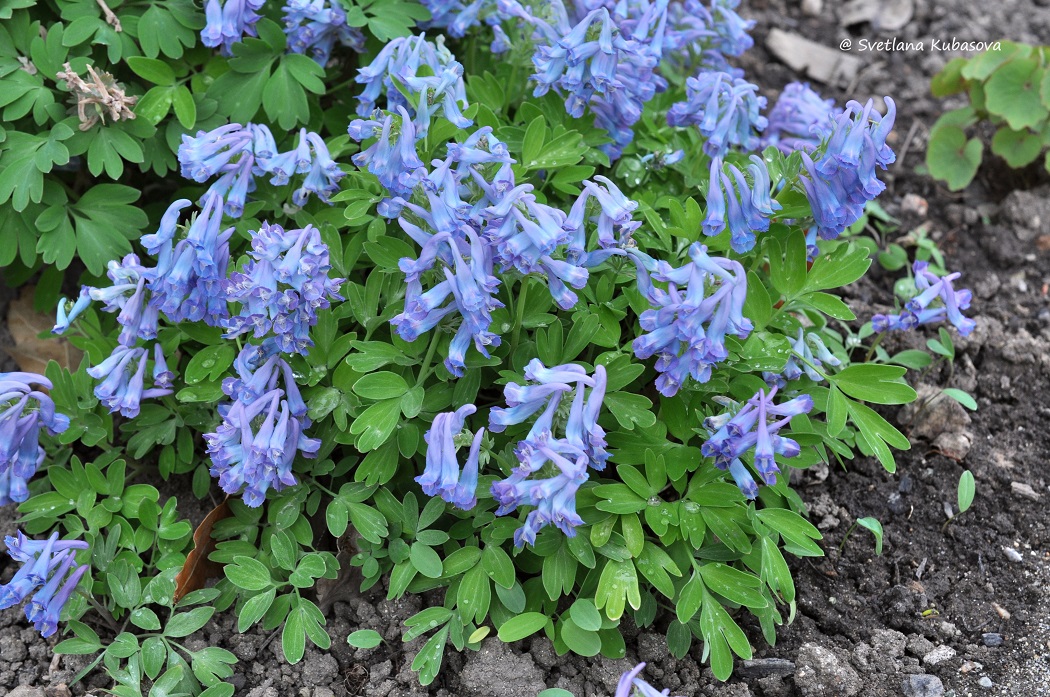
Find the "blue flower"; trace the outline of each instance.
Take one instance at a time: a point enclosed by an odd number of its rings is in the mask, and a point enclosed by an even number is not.
[[[234,401],[218,406],[222,421],[214,433],[205,434],[207,451],[212,461],[211,475],[218,478],[220,487],[228,494],[241,494],[245,504],[257,508],[264,502],[269,490],[277,491],[297,483],[292,468],[297,451],[309,458],[316,457],[321,441],[305,436],[305,430],[312,424],[306,414],[307,408],[295,383],[291,368],[277,353],[279,349],[275,341],[268,340],[259,346],[246,345],[234,363],[238,377],[224,379],[221,389]]]
[[[284,352],[305,354],[313,344],[308,332],[317,321],[317,310],[330,307],[330,301],[344,299],[337,293],[344,279],[329,279],[331,267],[328,248],[316,228],[309,225],[302,230],[287,230],[276,224],[263,223],[262,227],[252,234],[250,259],[242,272],[236,272],[224,283],[227,299],[241,304],[240,311],[225,322],[225,337],[231,338],[251,331],[256,338],[264,337],[272,331],[277,345]]]
[[[365,37],[359,28],[348,26],[346,13],[337,3],[330,0],[287,0],[284,9],[284,18],[289,50],[296,53],[309,54],[323,67],[328,63],[333,46],[338,43],[360,53],[364,51]]]
[[[705,246],[695,242],[690,249],[691,262],[675,270],[661,262],[652,271],[636,260],[639,288],[653,307],[640,315],[639,322],[644,332],[632,344],[635,355],[643,359],[657,355],[656,370],[661,373],[656,382],[657,390],[666,396],[674,396],[688,377],[705,384],[710,378],[713,366],[729,357],[724,341],[728,333],[745,339],[753,328],[752,323],[742,314],[747,292],[746,273],[738,261],[708,256]],[[652,280],[667,282],[667,291],[653,285]]]
[[[32,373],[13,372],[0,374],[0,506],[13,502],[24,502],[28,497],[27,484],[45,458],[45,450],[38,444],[41,425],[50,435],[57,435],[67,430],[70,422],[68,416],[56,412],[55,403],[44,390],[53,389],[52,383],[44,376]]]
[[[477,407],[467,404],[454,411],[436,415],[430,430],[425,434],[424,439],[427,444],[426,465],[423,474],[415,478],[427,495],[440,497],[462,510],[472,510],[477,503],[476,492],[478,482],[480,446],[485,432],[482,428],[475,434],[470,434],[471,444],[465,465],[461,470],[456,454],[456,437],[463,431],[466,417],[475,412]]]
[[[491,492],[498,505],[496,515],[506,515],[521,505],[536,506],[527,515],[523,526],[516,531],[514,538],[518,547],[535,543],[538,531],[552,523],[570,537],[575,535],[575,528],[583,523],[575,508],[575,495],[588,476],[588,466],[602,471],[609,456],[605,449],[605,432],[597,422],[605,393],[607,377],[603,366],[596,366],[593,377],[588,375],[582,366],[570,364],[548,368],[535,358],[526,367],[525,378],[537,384],[522,386],[511,382],[505,390],[508,409],[494,408],[490,414],[490,431],[502,431],[512,425],[523,423],[541,410],[524,439],[519,442],[515,452],[520,463],[507,478],[492,483]],[[564,430],[565,435],[560,438],[554,436],[554,421],[563,396],[574,391]],[[545,478],[531,478],[545,469],[553,475]]]
[[[768,125],[763,134],[763,145],[774,145],[787,154],[796,150],[814,151],[830,133],[835,119],[834,99],[825,100],[806,83],[793,82],[786,85],[768,116]]]
[[[759,113],[766,105],[765,97],[758,96],[756,86],[742,79],[734,77],[725,72],[703,71],[695,77],[686,79],[687,101],[674,104],[667,114],[668,123],[672,126],[696,125],[705,138],[704,151],[712,157],[724,156],[734,145],[749,151],[755,149],[760,142],[756,131],[763,131],[768,121]]]
[[[714,458],[716,467],[729,471],[746,498],[755,499],[759,488],[740,457],[753,450],[754,468],[766,485],[774,485],[779,471],[774,455],[791,458],[801,453],[797,441],[777,434],[793,417],[811,411],[813,404],[812,399],[805,394],[778,405],[772,401],[778,390],[775,386],[768,392],[760,390],[737,412],[727,419],[728,414],[708,420],[705,424],[710,436],[701,447],[702,455]]]
[[[251,130],[233,122],[208,131],[198,131],[196,137],[184,134],[178,150],[178,157],[183,177],[200,183],[204,183],[219,173],[236,158],[252,153],[253,134]]]
[[[56,634],[58,621],[62,610],[89,567],[77,565],[74,559],[75,551],[89,548],[87,543],[79,540],[59,540],[57,531],[44,541],[30,540],[20,530],[15,537],[7,536],[5,540],[8,556],[22,565],[8,584],[0,585],[0,609],[6,609],[22,602],[32,594],[31,600],[25,607],[26,617],[45,638]]]
[[[928,262],[916,261],[913,266],[915,284],[918,294],[907,302],[903,311],[898,315],[889,315],[877,314],[872,317],[872,327],[876,331],[909,330],[920,325],[941,322],[947,320],[964,336],[969,335],[977,325],[975,321],[962,315],[962,310],[968,309],[972,300],[972,292],[966,289],[955,290],[951,282],[962,276],[957,271],[940,278],[930,271]]]
[[[56,323],[52,331],[53,334],[63,334],[69,327],[72,322],[89,307],[91,302],[90,291],[90,287],[83,286],[80,293],[75,302],[68,301],[64,298],[60,299],[57,309]]]
[[[825,378],[816,370],[825,366],[839,367],[842,362],[830,352],[819,335],[800,328],[795,339],[790,341],[792,352],[784,368],[779,374],[763,373],[766,383],[783,387],[787,381],[798,379],[804,374],[814,382],[821,382]],[[802,358],[801,364],[796,358]]]
[[[711,162],[707,210],[703,224],[704,233],[709,236],[720,234],[728,226],[731,236],[730,244],[734,251],[742,254],[751,250],[756,242],[755,232],[764,232],[769,229],[770,219],[774,212],[782,208],[781,204],[770,197],[770,179],[765,160],[753,154],[747,171],[751,174],[752,182],[750,186],[742,172],[732,164],[724,165],[720,157],[715,157]]]
[[[685,67],[698,63],[707,69],[737,73],[741,72],[729,66],[725,56],[740,56],[753,46],[753,40],[746,34],[754,25],[754,21],[745,21],[734,11],[740,0],[713,0],[710,10],[701,0],[683,0],[669,4],[664,39],[665,54],[668,58]]]
[[[152,278],[153,270],[142,266],[137,255],[129,253],[120,261],[113,260],[108,263],[107,275],[114,284],[104,289],[93,288],[88,292],[92,300],[103,302],[105,312],[119,313],[117,319],[122,328],[117,341],[124,346],[133,346],[138,339],[152,339],[156,337],[159,310],[147,302],[147,282]]]
[[[257,36],[255,25],[261,17],[257,12],[264,5],[264,0],[224,0],[222,4],[217,0],[206,0],[205,5],[206,26],[201,32],[202,43],[210,48],[221,47],[223,55],[231,55],[231,45],[242,40],[244,36]]]
[[[647,663],[642,662],[632,669],[624,673],[620,679],[614,697],[654,697],[668,697],[669,690],[658,691],[638,676]]]
[[[355,165],[367,169],[378,177],[381,184],[394,194],[409,195],[419,179],[411,177],[414,171],[424,166],[416,152],[416,129],[404,106],[397,106],[398,114],[377,114],[375,119],[352,121],[348,129],[349,136],[360,141],[375,137],[377,141],[366,149],[354,155],[351,159]]]
[[[119,412],[127,418],[134,418],[139,414],[141,401],[171,394],[173,390],[155,384],[154,388],[146,389],[144,385],[148,354],[145,348],[129,348],[119,344],[107,359],[87,371],[89,375],[99,381],[94,390],[94,394],[112,412]],[[165,377],[162,370],[159,374],[163,383]]]

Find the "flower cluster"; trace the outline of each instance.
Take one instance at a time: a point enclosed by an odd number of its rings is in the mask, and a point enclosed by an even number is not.
[[[830,99],[825,100],[806,83],[795,82],[786,85],[768,116],[768,125],[763,133],[762,146],[774,145],[787,154],[796,150],[804,150],[812,153],[829,133],[834,123],[835,113],[834,100]]]
[[[275,345],[283,352],[305,354],[313,344],[309,337],[310,328],[317,323],[317,310],[330,307],[330,301],[344,299],[337,293],[344,279],[333,279],[328,276],[331,267],[328,247],[322,241],[318,230],[310,226],[300,230],[286,230],[279,225],[265,223],[252,235],[250,259],[242,272],[234,272],[224,283],[226,299],[241,304],[240,311],[224,323],[227,339],[252,331],[257,339],[273,332]]]
[[[437,27],[442,29],[452,38],[463,38],[468,30],[483,21],[490,25],[496,33],[498,39],[506,36],[498,23],[500,18],[496,0],[419,0],[431,12],[431,19],[421,26],[428,28]],[[493,53],[503,52],[492,48]]]
[[[964,336],[969,335],[977,325],[975,321],[962,315],[962,311],[968,308],[972,299],[972,292],[967,289],[955,290],[951,282],[962,276],[957,272],[940,277],[930,271],[928,262],[916,261],[913,266],[914,280],[918,294],[907,302],[903,311],[896,315],[876,314],[871,320],[874,331],[910,330],[920,325],[942,322],[946,319]]]
[[[205,434],[207,451],[212,460],[211,475],[218,478],[220,487],[228,494],[241,493],[246,506],[257,507],[263,503],[269,490],[277,491],[297,483],[291,469],[297,450],[307,457],[315,457],[321,445],[319,440],[308,438],[304,432],[311,424],[305,403],[298,389],[290,365],[280,357],[277,342],[273,339],[267,339],[259,345],[245,345],[233,364],[238,377],[227,377],[222,384],[223,392],[233,400],[218,407],[222,421],[214,433]]]
[[[896,159],[893,151],[886,143],[886,139],[893,126],[896,112],[893,100],[886,97],[887,113],[884,117],[875,111],[871,99],[863,106],[855,101],[848,102],[844,111],[835,117],[833,125],[828,130],[827,143],[822,154],[815,160],[805,149],[801,152],[806,174],[801,177],[816,223],[819,236],[823,239],[834,239],[860,218],[868,201],[872,200],[885,189],[885,184],[878,179],[875,170],[877,166],[884,169]]]
[[[777,405],[773,401],[778,389],[774,387],[767,392],[760,390],[735,414],[727,413],[705,420],[705,426],[712,435],[700,446],[704,457],[714,457],[717,468],[729,471],[737,485],[747,498],[754,499],[758,493],[758,486],[740,457],[754,449],[753,465],[765,485],[774,485],[779,471],[774,455],[790,458],[800,454],[799,444],[791,438],[778,435],[778,431],[790,423],[793,417],[810,411],[813,406],[812,397],[804,394]]]
[[[357,82],[365,86],[358,99],[357,115],[368,118],[376,108],[376,101],[385,94],[387,111],[393,111],[400,107],[414,119],[412,132],[416,138],[425,137],[434,116],[440,115],[461,129],[474,124],[461,113],[467,105],[463,67],[445,47],[441,35],[432,43],[422,35],[394,39],[387,43],[371,64],[358,70]],[[350,135],[358,141],[374,135],[360,128],[356,130],[363,138],[355,134],[355,129],[352,123]],[[414,95],[415,107],[401,92],[402,87]],[[402,126],[402,132],[409,130],[407,126]]]
[[[214,48],[219,47],[224,55],[231,55],[231,48],[233,44],[243,40],[244,36],[258,36],[255,26],[261,17],[258,13],[266,0],[221,0],[206,0],[205,7],[206,27],[200,32],[203,45]]]
[[[52,435],[57,435],[69,428],[70,420],[66,415],[56,412],[55,403],[45,391],[53,387],[52,383],[44,376],[32,373],[12,372],[0,374],[0,506],[15,502],[25,501],[28,497],[27,481],[35,474],[46,455],[39,443],[40,426]]]
[[[600,471],[605,469],[609,454],[606,450],[605,432],[597,422],[606,391],[607,377],[603,366],[597,365],[591,377],[581,365],[569,364],[548,368],[534,358],[526,367],[524,374],[530,385],[507,384],[504,393],[508,408],[493,408],[490,413],[489,431],[502,432],[509,426],[520,424],[540,413],[523,440],[519,441],[515,454],[519,463],[507,478],[493,482],[491,492],[499,506],[496,515],[506,515],[521,505],[537,506],[526,517],[524,525],[515,532],[514,541],[518,547],[535,543],[538,531],[552,523],[570,537],[575,535],[575,527],[584,523],[576,512],[576,493],[588,477],[588,467]],[[559,407],[571,392],[571,405],[564,423],[564,437],[554,437],[555,421],[561,414]],[[531,477],[549,470],[553,476],[540,479]]]
[[[730,244],[734,251],[742,254],[751,250],[756,242],[756,233],[768,231],[771,216],[783,206],[771,196],[771,180],[765,160],[756,155],[750,155],[751,166],[746,167],[752,181],[750,185],[742,172],[732,164],[724,165],[721,157],[715,157],[710,164],[710,182],[707,197],[707,209],[702,229],[707,236],[718,235],[728,227],[731,235]]]
[[[296,53],[309,54],[323,67],[328,63],[333,47],[338,43],[360,53],[364,51],[365,37],[359,28],[348,26],[346,13],[339,5],[338,0],[287,0],[283,10],[289,50]]]
[[[277,186],[286,185],[294,174],[306,174],[302,186],[293,192],[293,204],[303,206],[312,193],[327,204],[330,196],[339,190],[338,182],[344,175],[332,158],[324,141],[315,133],[300,129],[298,146],[281,154],[268,127],[254,124],[227,124],[206,132],[200,130],[196,136],[183,135],[178,154],[182,176],[203,183],[219,174],[208,190],[225,199],[225,214],[238,218],[243,212],[247,194],[255,190],[255,177],[270,175],[270,183]]]
[[[706,246],[695,243],[689,249],[691,261],[677,269],[664,262],[656,262],[637,252],[632,254],[638,269],[638,287],[653,307],[640,314],[639,321],[644,333],[633,341],[633,351],[642,360],[657,354],[656,370],[661,373],[656,382],[657,389],[665,396],[674,396],[688,377],[702,383],[710,379],[713,366],[729,357],[724,340],[729,333],[745,339],[754,327],[742,313],[747,291],[746,273],[740,263],[732,260],[708,256]],[[653,281],[666,282],[667,290],[654,285]]]
[[[518,18],[533,27],[533,39],[536,45],[533,63],[536,71],[531,78],[536,84],[533,96],[541,96],[552,89],[563,97],[567,113],[579,119],[590,105],[598,126],[608,131],[614,142],[601,146],[612,159],[618,158],[633,139],[633,126],[640,119],[643,106],[659,91],[666,88],[666,81],[654,72],[662,56],[668,1],[664,0],[611,3],[600,2],[582,3],[578,12],[584,16],[572,18],[560,0],[551,3],[544,17],[537,17],[516,0],[500,0],[499,9],[505,15]]]
[[[647,664],[643,662],[621,675],[614,697],[632,697],[632,694],[638,697],[668,697],[669,690],[658,691],[648,683],[640,678],[638,676]]]
[[[754,150],[760,142],[756,132],[764,130],[768,120],[759,113],[766,105],[765,98],[757,95],[757,86],[724,72],[716,71],[701,71],[697,77],[687,78],[687,101],[674,104],[668,112],[667,119],[670,126],[696,125],[705,139],[704,151],[712,157],[724,156],[733,145],[748,150]]]
[[[763,377],[769,385],[781,388],[785,387],[787,382],[798,379],[804,374],[814,382],[822,382],[825,378],[818,370],[826,365],[834,367],[840,366],[841,362],[826,346],[818,334],[806,331],[800,327],[795,340],[789,340],[792,350],[792,354],[789,358],[783,370],[779,373],[764,372]]]
[[[427,444],[426,463],[423,474],[415,478],[427,495],[437,496],[465,511],[473,509],[477,502],[476,491],[478,482],[480,449],[485,430],[481,429],[475,434],[468,434],[470,446],[466,464],[461,468],[456,454],[457,448],[456,439],[464,429],[466,417],[476,412],[476,406],[467,404],[454,411],[436,415],[430,430],[423,437]]]
[[[81,541],[59,540],[57,531],[44,541],[30,540],[20,530],[15,537],[7,536],[5,540],[6,550],[9,557],[22,565],[8,584],[0,584],[0,610],[9,608],[22,602],[32,595],[30,602],[25,606],[25,616],[44,637],[49,637],[56,633],[57,625],[61,612],[89,567],[77,565],[74,558],[76,550],[88,549],[88,543]]]

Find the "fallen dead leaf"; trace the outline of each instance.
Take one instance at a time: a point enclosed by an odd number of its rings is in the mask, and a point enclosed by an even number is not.
[[[216,544],[212,536],[212,529],[216,522],[232,515],[228,502],[228,496],[205,517],[195,531],[193,537],[194,547],[188,555],[183,567],[175,578],[176,587],[172,598],[176,604],[188,593],[203,588],[208,580],[220,576],[224,565],[209,560],[208,556],[215,550]]]
[[[33,307],[34,286],[22,287],[19,297],[10,303],[8,313],[8,327],[16,345],[4,348],[16,362],[22,371],[43,374],[49,362],[54,359],[61,367],[74,371],[80,363],[83,353],[64,338],[51,335],[50,331],[54,325],[54,316],[38,312]],[[42,333],[47,333],[47,338],[39,338]]]

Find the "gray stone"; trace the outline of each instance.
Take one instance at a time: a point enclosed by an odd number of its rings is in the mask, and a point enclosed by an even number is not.
[[[979,679],[978,683],[980,687],[987,690],[992,688],[994,684],[992,680],[988,676],[984,676]]]
[[[997,633],[984,633],[982,636],[982,642],[984,646],[991,648],[997,647],[1003,645],[1003,638],[1001,634]]]
[[[520,653],[510,646],[494,638],[485,640],[479,651],[469,655],[459,677],[463,697],[532,697],[547,688],[543,678],[543,672],[536,664],[531,655]]]
[[[928,665],[937,665],[954,658],[956,654],[956,650],[949,646],[942,645],[937,647],[923,655],[923,662]]]
[[[46,697],[46,694],[43,688],[26,686],[18,686],[7,693],[7,697]]]
[[[945,690],[941,680],[935,676],[924,674],[910,675],[905,678],[902,685],[902,690],[905,697],[939,697],[944,694]]]
[[[807,643],[800,648],[797,660],[797,668],[794,678],[797,690],[804,697],[823,697],[831,695],[842,697],[851,697],[860,691],[861,683],[859,675],[849,664],[848,659],[839,657],[836,652],[812,643]]]
[[[757,679],[773,676],[785,677],[794,673],[796,669],[795,664],[789,660],[778,658],[764,658],[743,661],[736,671],[741,677]]]

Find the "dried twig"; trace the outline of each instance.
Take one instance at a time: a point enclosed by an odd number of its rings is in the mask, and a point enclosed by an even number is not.
[[[96,1],[100,8],[107,23],[117,32],[121,32],[122,30],[121,24],[119,19],[108,6],[104,0],[96,0]]]
[[[97,73],[91,65],[86,68],[90,79],[87,83],[72,69],[69,63],[65,63],[63,72],[58,72],[57,77],[66,81],[66,86],[74,97],[78,116],[80,120],[80,130],[87,131],[101,120],[104,124],[106,114],[114,121],[134,119],[135,115],[131,108],[139,97],[126,95],[123,87],[107,72]]]

